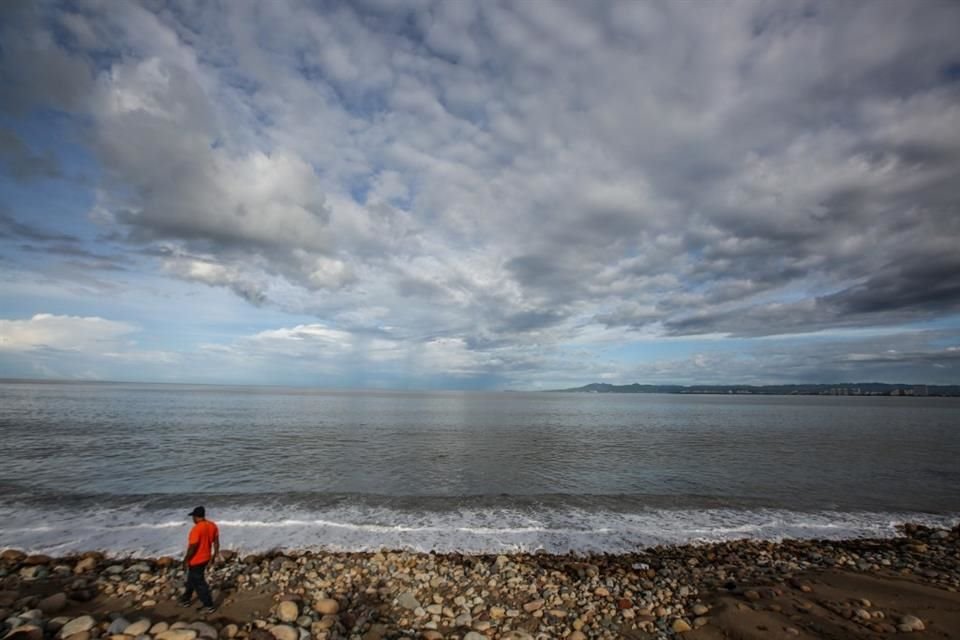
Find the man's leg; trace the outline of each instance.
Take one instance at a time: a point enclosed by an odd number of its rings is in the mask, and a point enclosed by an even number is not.
[[[185,587],[185,591],[183,595],[180,599],[180,603],[186,605],[190,603],[192,599],[194,591],[196,588],[194,572],[194,567],[188,567],[186,574]]]
[[[191,567],[191,571],[196,570],[196,575],[194,583],[201,603],[206,607],[211,608],[213,607],[213,603],[208,584],[205,579],[205,574],[206,564],[203,564],[196,567]]]

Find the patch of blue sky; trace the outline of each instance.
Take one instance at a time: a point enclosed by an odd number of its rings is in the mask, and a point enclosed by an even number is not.
[[[714,339],[699,339],[670,338],[654,340],[643,341],[607,346],[598,352],[605,357],[620,363],[635,363],[652,362],[667,359],[680,359],[692,356],[703,351],[734,351],[743,350],[749,342],[745,339],[729,338],[720,340]]]
[[[86,216],[96,199],[91,185],[96,184],[100,172],[96,160],[82,144],[74,121],[54,112],[43,112],[13,121],[0,118],[0,125],[20,137],[33,155],[50,156],[56,163],[61,177],[35,177],[24,179],[0,173],[0,201],[16,219],[22,222],[56,228],[57,233],[91,237],[97,231]]]

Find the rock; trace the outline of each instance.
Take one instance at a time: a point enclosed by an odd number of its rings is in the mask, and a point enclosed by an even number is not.
[[[116,619],[111,623],[106,632],[109,635],[114,635],[123,634],[127,627],[131,624],[124,618],[121,617]]]
[[[582,632],[576,629],[567,636],[567,640],[587,640],[587,636]]]
[[[156,640],[196,640],[198,633],[194,630],[185,628],[173,629],[171,628],[155,636]]]
[[[706,615],[709,611],[708,607],[701,603],[697,603],[692,606],[692,611],[695,616],[702,616]]]
[[[683,619],[677,618],[671,623],[671,628],[674,633],[682,633],[690,631],[691,629],[690,625]]]
[[[432,615],[441,615],[443,610],[442,605],[438,604],[431,604],[426,607],[426,612]]]
[[[220,633],[220,637],[225,639],[230,640],[236,636],[239,631],[238,625],[231,623],[226,625],[221,629]]]
[[[748,600],[752,601],[756,601],[761,598],[760,593],[755,590],[748,590],[743,593],[744,597]]]
[[[34,566],[25,566],[19,570],[19,575],[23,578],[31,580],[39,577],[43,577],[46,568],[40,565]]]
[[[24,564],[32,566],[46,565],[50,564],[51,560],[49,556],[41,554],[33,554],[35,555],[30,555],[23,559]]]
[[[855,610],[855,615],[862,620],[871,620],[872,617],[870,613],[864,609],[859,608]]]
[[[380,624],[373,624],[367,632],[363,634],[361,640],[382,640],[387,635],[388,631],[386,625]],[[431,637],[429,634],[437,633],[435,631],[427,630],[420,636],[425,639]]]
[[[61,592],[47,597],[40,601],[37,606],[43,613],[48,615],[57,613],[65,607],[67,603],[67,595]]]
[[[14,549],[5,549],[0,555],[0,561],[11,564],[22,562],[27,556],[24,552]]]
[[[924,623],[918,618],[912,615],[905,615],[900,618],[897,627],[900,631],[904,632],[923,631],[925,627]]]
[[[521,630],[512,630],[504,634],[499,637],[503,640],[534,640],[533,636],[526,632]]]
[[[148,619],[141,619],[131,624],[123,632],[136,638],[137,637],[148,633],[151,627],[151,621]]]
[[[95,557],[86,557],[77,562],[73,570],[75,574],[80,574],[95,569],[98,561]]]
[[[471,631],[464,635],[462,640],[487,640],[487,636],[484,635],[475,631]]]
[[[37,626],[29,624],[24,624],[17,627],[4,636],[4,640],[43,640],[43,630]]]
[[[489,610],[489,614],[490,618],[495,619],[499,619],[503,618],[506,614],[505,609],[500,607],[491,607]]]
[[[694,628],[699,628],[708,624],[709,620],[707,617],[700,616],[702,617],[697,617],[693,620],[693,624]]]
[[[300,615],[296,621],[296,625],[301,628],[309,628],[312,623],[313,623],[313,619],[308,615]]]
[[[64,640],[91,640],[91,635],[89,631],[83,631],[66,637]]]
[[[156,636],[168,630],[170,625],[166,622],[161,621],[153,625],[149,630],[150,635]]]
[[[338,601],[330,598],[324,598],[315,602],[313,606],[314,610],[322,615],[331,615],[339,613],[339,605]]]
[[[205,638],[209,640],[216,640],[219,634],[215,628],[204,622],[198,621],[189,625],[189,628],[197,632],[199,638]]]
[[[299,633],[295,628],[289,625],[274,625],[268,628],[270,633],[276,640],[299,640]]]
[[[283,601],[277,607],[277,616],[281,621],[289,623],[290,622],[294,622],[299,616],[299,607],[295,602],[287,601]]]
[[[61,637],[66,638],[80,632],[88,632],[95,626],[96,622],[90,615],[84,615],[71,620],[61,628],[60,633]]]
[[[315,623],[311,626],[323,630],[330,629],[338,622],[338,618],[334,615],[325,615],[321,620]]]
[[[406,591],[397,598],[397,602],[401,607],[412,611],[420,607],[421,605],[412,592]]]

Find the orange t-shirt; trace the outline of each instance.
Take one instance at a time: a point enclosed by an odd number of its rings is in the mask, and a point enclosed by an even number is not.
[[[211,558],[211,548],[214,542],[218,541],[219,533],[216,524],[208,520],[204,520],[195,524],[189,533],[188,542],[189,545],[197,544],[197,549],[189,561],[189,566],[195,566],[209,562]]]

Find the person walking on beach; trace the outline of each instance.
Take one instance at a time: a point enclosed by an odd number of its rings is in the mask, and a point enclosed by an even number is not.
[[[186,607],[191,604],[193,592],[196,591],[206,612],[212,613],[215,608],[204,573],[207,566],[214,563],[219,553],[220,546],[218,529],[215,523],[205,518],[205,510],[204,506],[198,506],[188,515],[192,517],[194,524],[189,534],[187,550],[184,559],[184,565],[187,572],[185,591],[179,602],[180,606]]]

